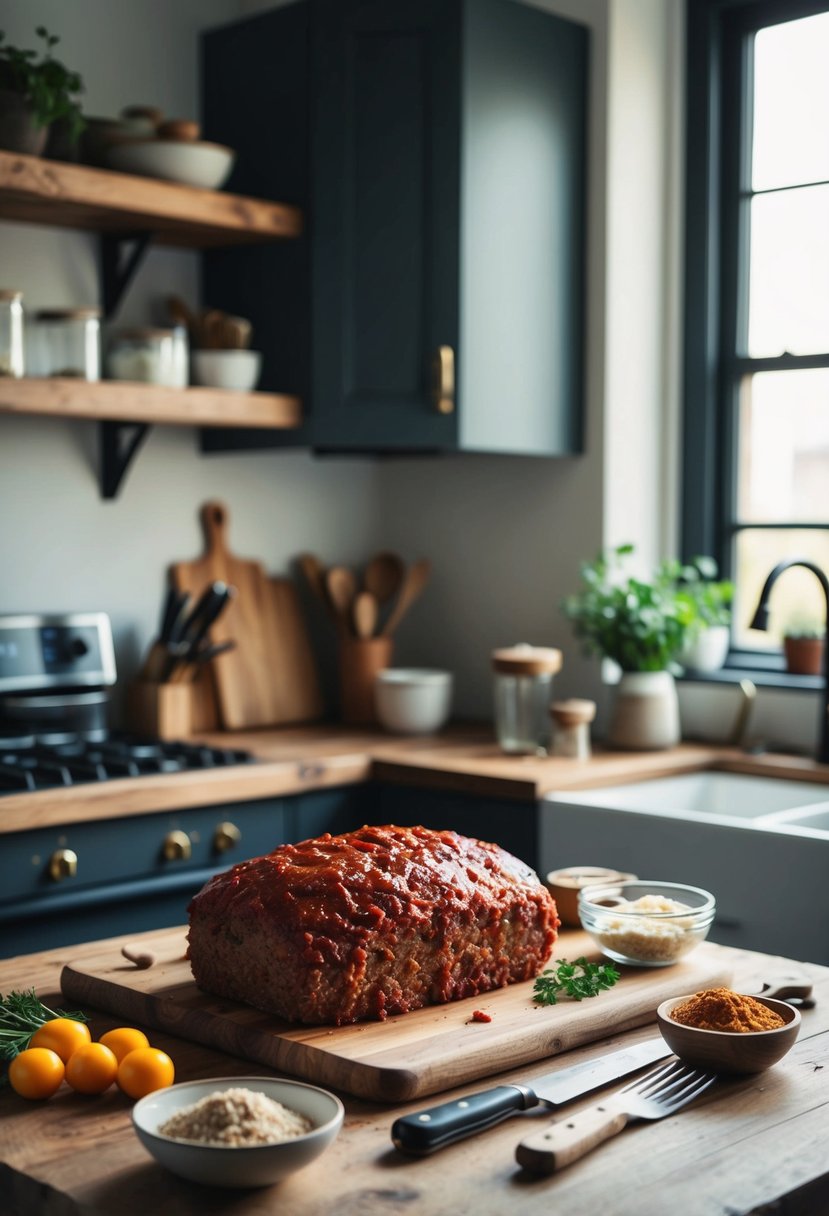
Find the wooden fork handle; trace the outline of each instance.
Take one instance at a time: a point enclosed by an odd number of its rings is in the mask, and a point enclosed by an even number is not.
[[[552,1123],[545,1129],[528,1136],[520,1142],[516,1150],[516,1160],[523,1167],[538,1173],[548,1174],[560,1170],[585,1155],[600,1144],[622,1131],[628,1122],[627,1114],[601,1105],[597,1105],[565,1119]]]

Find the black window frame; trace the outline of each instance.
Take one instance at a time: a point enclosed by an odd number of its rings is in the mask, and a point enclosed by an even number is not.
[[[686,33],[686,124],[684,364],[682,441],[681,548],[686,560],[701,552],[714,556],[724,577],[732,577],[733,536],[748,526],[765,530],[827,528],[827,523],[738,523],[736,497],[736,394],[740,372],[829,366],[829,354],[752,359],[740,354],[738,326],[745,323],[748,308],[740,272],[745,236],[739,217],[740,195],[747,185],[749,159],[744,120],[751,107],[751,56],[746,53],[746,36],[760,29],[829,11],[829,0],[687,0]],[[761,671],[783,670],[783,659],[776,654],[732,648],[727,667]]]

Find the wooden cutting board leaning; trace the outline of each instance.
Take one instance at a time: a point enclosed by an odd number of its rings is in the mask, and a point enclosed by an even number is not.
[[[233,639],[236,647],[211,663],[220,725],[227,729],[242,729],[314,720],[322,715],[323,707],[316,668],[296,589],[288,578],[269,578],[260,562],[235,556],[229,549],[227,537],[229,522],[227,507],[219,502],[207,502],[199,510],[206,544],[203,556],[192,561],[174,563],[170,568],[170,578],[177,590],[189,592],[194,601],[210,581],[221,580],[237,589],[234,597],[209,632],[211,644]]]
[[[621,968],[622,977],[613,988],[583,1002],[562,1001],[554,1007],[534,1004],[532,981],[513,985],[482,996],[419,1010],[381,1022],[366,1022],[338,1028],[290,1025],[253,1009],[210,996],[196,988],[185,956],[186,928],[178,927],[144,935],[140,946],[157,956],[154,966],[140,971],[125,960],[117,946],[102,944],[63,967],[60,984],[65,997],[83,1008],[93,1006],[136,1024],[150,1026],[305,1079],[375,1101],[396,1103],[443,1091],[504,1070],[537,1061],[654,1021],[657,1004],[672,996],[730,983],[732,970],[727,953],[713,943],[703,943],[685,959],[668,967],[648,969]],[[562,932],[553,957],[600,959],[587,934],[577,930]],[[490,1023],[472,1020],[477,1009],[491,1016]]]

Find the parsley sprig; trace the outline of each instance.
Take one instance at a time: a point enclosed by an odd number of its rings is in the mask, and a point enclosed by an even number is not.
[[[53,1010],[43,1004],[37,997],[35,991],[32,989],[28,991],[11,991],[7,997],[0,996],[0,1061],[12,1059],[27,1047],[32,1036],[44,1023],[58,1017],[67,1017],[84,1023],[88,1020],[84,1014],[79,1012],[66,1013],[60,1010]]]
[[[577,1001],[597,996],[600,992],[613,986],[620,977],[620,973],[610,964],[595,964],[588,962],[583,956],[572,962],[560,960],[554,969],[547,969],[536,978],[534,985],[534,1001],[539,1004],[555,1006],[561,994]]]

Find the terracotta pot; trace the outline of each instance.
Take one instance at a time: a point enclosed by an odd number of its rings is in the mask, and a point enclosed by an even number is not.
[[[824,639],[820,637],[795,637],[785,636],[783,642],[787,671],[792,674],[820,675],[823,669]]]
[[[678,699],[674,677],[669,671],[623,674],[616,689],[608,737],[611,746],[632,750],[659,750],[674,746],[680,741],[680,723]]]
[[[41,154],[45,145],[49,127],[37,125],[32,111],[23,97],[14,91],[0,88],[0,148],[10,151],[36,156]]]

